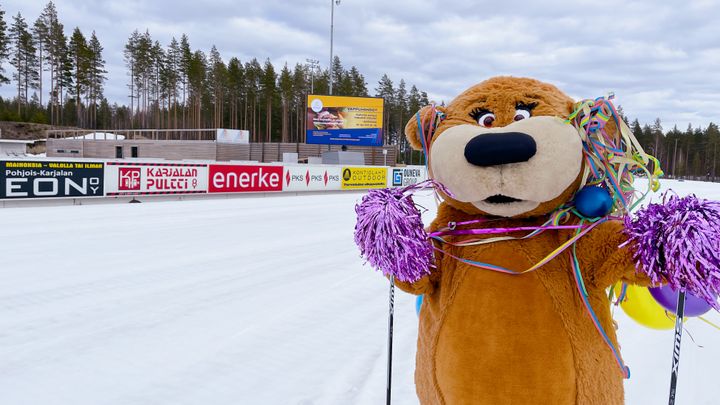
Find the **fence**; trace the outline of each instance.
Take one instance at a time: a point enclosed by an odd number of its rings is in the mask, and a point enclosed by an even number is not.
[[[169,141],[145,139],[127,140],[116,140],[110,137],[109,139],[94,139],[48,138],[46,152],[48,157],[62,157],[108,159],[122,156],[152,159],[167,159],[172,160],[193,159],[225,161],[235,160],[242,161],[253,161],[267,163],[283,161],[283,153],[297,153],[301,162],[307,162],[309,157],[319,157],[324,151],[339,151],[343,147],[336,145],[321,145],[298,143],[251,143],[247,144],[231,143],[223,143],[207,140],[201,141],[173,140]],[[371,165],[393,166],[397,162],[397,146],[371,147],[347,146],[347,151],[364,153],[364,164]]]
[[[162,161],[26,159],[0,161],[0,201],[11,201],[70,199],[76,200],[147,196],[235,194],[262,193],[344,191],[403,186],[416,183],[425,179],[427,175],[424,166],[398,168],[358,166],[285,164],[244,164],[201,162],[174,162]]]

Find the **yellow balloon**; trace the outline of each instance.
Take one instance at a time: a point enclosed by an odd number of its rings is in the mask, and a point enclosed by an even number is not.
[[[649,328],[660,330],[672,329],[675,324],[675,316],[666,312],[666,310],[659,304],[654,299],[647,288],[633,285],[628,285],[624,301],[620,303],[621,309],[631,318],[638,323]],[[618,283],[614,287],[615,296],[619,296],[622,289],[622,284]]]

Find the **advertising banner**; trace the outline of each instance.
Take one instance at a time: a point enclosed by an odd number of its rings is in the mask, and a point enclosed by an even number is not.
[[[196,194],[207,192],[208,169],[206,164],[138,163],[114,162],[107,162],[106,169],[106,185],[105,189],[108,196],[140,195]]]
[[[389,185],[393,187],[401,187],[419,183],[427,179],[426,169],[422,166],[411,166],[413,167],[398,168],[394,168],[390,171],[391,177],[388,182]]]
[[[210,165],[209,180],[209,193],[263,192],[283,191],[283,167],[271,165],[214,165]]]
[[[369,146],[382,146],[383,98],[377,98],[326,96],[308,95],[307,123],[306,132],[307,144],[323,144]]]
[[[103,197],[104,170],[102,162],[35,161],[0,161],[0,199],[56,198],[69,197],[73,198],[94,197]]]
[[[342,167],[342,174],[341,189],[362,189],[385,188],[387,187],[387,168],[367,167]]]
[[[283,191],[318,191],[341,190],[341,167],[333,166],[324,167],[320,166],[290,166],[285,166],[284,182]]]
[[[249,131],[245,130],[225,129],[218,128],[216,135],[216,141],[219,143],[232,143],[249,144]]]

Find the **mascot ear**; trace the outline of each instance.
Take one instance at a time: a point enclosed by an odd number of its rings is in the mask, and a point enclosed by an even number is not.
[[[405,127],[405,135],[410,145],[416,150],[422,151],[422,142],[420,138],[420,133],[417,118],[417,114],[414,114],[407,123]],[[418,111],[423,126],[422,133],[426,135],[430,128],[430,123],[432,116],[432,106],[425,106]],[[436,105],[435,110],[439,112],[445,113],[445,108]]]
[[[571,114],[574,112],[576,104],[577,104],[575,101],[569,100],[566,103],[566,109],[567,111],[564,118],[566,118]]]

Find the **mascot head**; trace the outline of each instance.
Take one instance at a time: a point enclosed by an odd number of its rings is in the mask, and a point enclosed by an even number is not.
[[[456,208],[471,214],[489,215],[507,217],[531,217],[549,213],[570,199],[581,185],[583,169],[583,147],[577,129],[566,121],[573,111],[574,101],[553,85],[527,78],[496,77],[475,85],[462,93],[446,107],[437,107],[445,117],[437,126],[428,144],[429,166],[430,177],[447,186],[453,197],[445,196],[447,202]],[[422,150],[418,120],[413,117],[406,126],[405,133],[412,146]],[[424,107],[419,113],[425,127],[421,133],[428,133],[432,107]]]

